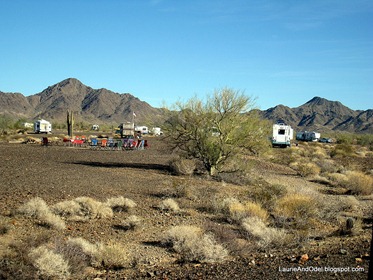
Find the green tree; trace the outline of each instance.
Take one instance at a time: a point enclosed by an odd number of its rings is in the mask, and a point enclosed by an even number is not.
[[[166,122],[166,129],[168,133],[168,138],[173,147],[178,150],[187,158],[194,158],[200,160],[211,175],[215,175],[220,172],[227,171],[231,171],[228,164],[241,158],[245,155],[252,154],[258,154],[268,148],[269,143],[267,139],[270,127],[267,122],[260,119],[257,113],[254,109],[254,102],[252,98],[247,96],[242,92],[228,88],[224,88],[220,90],[215,90],[213,94],[207,97],[205,101],[195,97],[185,102],[176,102],[176,110],[170,111],[170,116]]]

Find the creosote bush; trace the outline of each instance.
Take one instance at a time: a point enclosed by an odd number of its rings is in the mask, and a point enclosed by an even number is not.
[[[202,229],[194,226],[175,226],[166,232],[162,242],[171,246],[175,251],[180,254],[183,261],[193,261],[210,263],[223,261],[228,255],[228,251],[221,245],[216,242],[213,236],[209,234],[205,234]]]

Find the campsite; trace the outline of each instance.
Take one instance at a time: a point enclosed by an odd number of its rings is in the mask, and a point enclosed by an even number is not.
[[[35,259],[41,260],[44,253],[51,250],[68,262],[68,269],[59,271],[57,279],[264,279],[321,279],[367,279],[370,256],[372,196],[352,191],[323,174],[336,172],[339,167],[364,172],[372,167],[372,152],[361,146],[354,146],[352,153],[343,155],[335,144],[305,143],[285,149],[274,149],[265,157],[249,157],[250,172],[242,177],[226,177],[216,180],[202,172],[184,175],[177,174],[171,163],[175,157],[163,137],[148,137],[149,146],[142,150],[111,150],[53,144],[44,147],[41,142],[27,144],[0,142],[0,152],[3,160],[0,169],[2,179],[0,191],[0,274],[0,279],[35,279],[42,276],[41,271],[53,268],[36,268]],[[171,229],[183,230],[185,236],[201,231],[200,240],[210,240],[206,244],[193,241],[202,249],[181,244],[180,251],[165,241]],[[242,205],[253,205],[258,202],[263,207],[250,211],[268,221],[259,235],[248,231],[238,222],[243,217],[250,218]],[[278,201],[294,196],[303,199],[303,207],[289,219],[284,213],[278,213]],[[290,162],[290,157],[307,157],[311,155],[323,162],[322,171],[310,172],[312,165],[303,170]],[[98,255],[91,255],[75,246],[78,241],[95,248],[107,248]],[[71,216],[77,201],[81,207],[79,216]],[[48,261],[56,270],[57,264],[49,255]],[[44,215],[52,209],[57,214]],[[104,208],[110,204],[113,210]],[[323,268],[323,273],[314,272]],[[354,224],[348,228],[348,221]]]

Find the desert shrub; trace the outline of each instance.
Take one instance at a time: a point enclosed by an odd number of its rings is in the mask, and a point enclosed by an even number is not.
[[[246,217],[255,216],[263,220],[264,221],[268,218],[268,214],[266,210],[262,208],[260,204],[256,202],[248,201],[242,203],[234,198],[227,198],[222,201],[221,210],[224,214],[228,216],[228,220],[231,220],[235,222],[239,222]]]
[[[169,163],[169,165],[173,174],[178,175],[193,175],[194,172],[196,168],[196,164],[195,160],[182,158],[174,158],[176,159],[172,159]]]
[[[106,269],[120,269],[125,267],[129,263],[128,254],[127,250],[120,244],[112,242],[107,243],[109,244],[100,244],[98,250],[94,256],[94,260],[93,265],[97,267],[103,267]]]
[[[43,199],[37,197],[37,198],[32,199],[28,202],[18,208],[18,213],[37,219],[39,224],[58,229],[64,229],[66,226],[63,220],[58,216],[52,213],[52,212],[46,203]]]
[[[348,180],[344,182],[344,187],[351,191],[353,193],[351,194],[365,195],[369,195],[373,193],[373,177],[365,174],[363,172],[357,171],[347,171],[346,173],[347,179]]]
[[[344,144],[339,144],[334,147],[335,148],[330,151],[330,155],[332,158],[337,157],[343,157],[350,156],[354,154],[354,148],[352,144],[342,143]]]
[[[275,214],[282,220],[287,223],[296,228],[308,228],[310,225],[310,219],[311,219],[317,216],[317,207],[318,209],[317,201],[313,197],[303,194],[293,193],[295,194],[289,194],[283,197],[278,200],[275,206]]]
[[[320,172],[323,173],[333,173],[337,172],[340,168],[341,167],[337,165],[335,161],[328,159],[322,159],[317,162],[317,163],[320,168]]]
[[[180,208],[178,204],[174,199],[170,198],[169,198],[162,201],[159,206],[160,209],[175,212],[179,212],[180,210]]]
[[[85,221],[91,219],[107,218],[113,216],[113,212],[110,206],[105,203],[100,202],[88,197],[78,197],[73,200],[69,201],[63,201],[56,204],[52,206],[52,211],[58,215],[62,216],[69,220],[78,221]]]
[[[181,256],[183,261],[190,261],[205,262],[210,263],[223,261],[228,255],[227,250],[222,246],[216,242],[213,236],[209,234],[205,234],[200,228],[192,226],[175,226],[166,232],[163,241],[166,244],[171,245],[175,252],[179,253]]]
[[[284,186],[277,184],[266,184],[264,185],[257,185],[253,187],[251,187],[248,191],[248,196],[254,201],[258,203],[267,209],[271,209],[273,206],[276,200],[285,195],[287,191],[285,186]]]
[[[68,242],[73,246],[79,246],[83,251],[86,254],[90,257],[91,261],[91,265],[95,267],[102,267],[108,269],[120,269],[125,267],[128,263],[128,254],[124,247],[120,244],[112,242],[106,244],[98,243],[94,244],[82,238],[69,238]]]
[[[127,198],[122,197],[124,196],[118,196],[120,197],[115,197],[107,199],[106,205],[113,209],[115,211],[128,211],[133,208],[136,207],[136,203],[132,200]]]
[[[317,175],[319,174],[321,170],[319,166],[312,162],[305,162],[299,161],[301,162],[292,162],[289,166],[295,170],[296,170],[299,175],[303,177],[305,177],[313,175]]]
[[[285,245],[288,240],[288,236],[284,229],[280,229],[267,227],[263,220],[257,217],[253,216],[254,217],[249,217],[242,220],[242,226],[245,231],[258,240],[258,245],[262,248],[275,247]]]
[[[67,279],[70,275],[68,262],[60,255],[47,248],[47,246],[43,245],[38,247],[31,250],[29,256],[33,261],[33,265],[37,268],[40,275],[60,279]]]
[[[133,230],[138,227],[139,227],[142,221],[142,219],[135,215],[131,215],[121,222],[120,227],[127,230]]]

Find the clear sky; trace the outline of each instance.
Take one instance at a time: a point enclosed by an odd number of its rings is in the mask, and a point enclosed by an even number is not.
[[[353,109],[373,109],[373,0],[367,0],[44,0],[0,0],[0,92],[20,92],[26,95],[39,93],[47,87],[72,76],[92,88],[105,88],[120,93],[130,93],[155,107],[161,107],[163,103],[170,104],[178,100],[186,100],[194,95],[203,96],[223,87],[229,87],[257,98],[256,105],[263,110],[281,104],[296,108],[316,96],[340,102]]]

